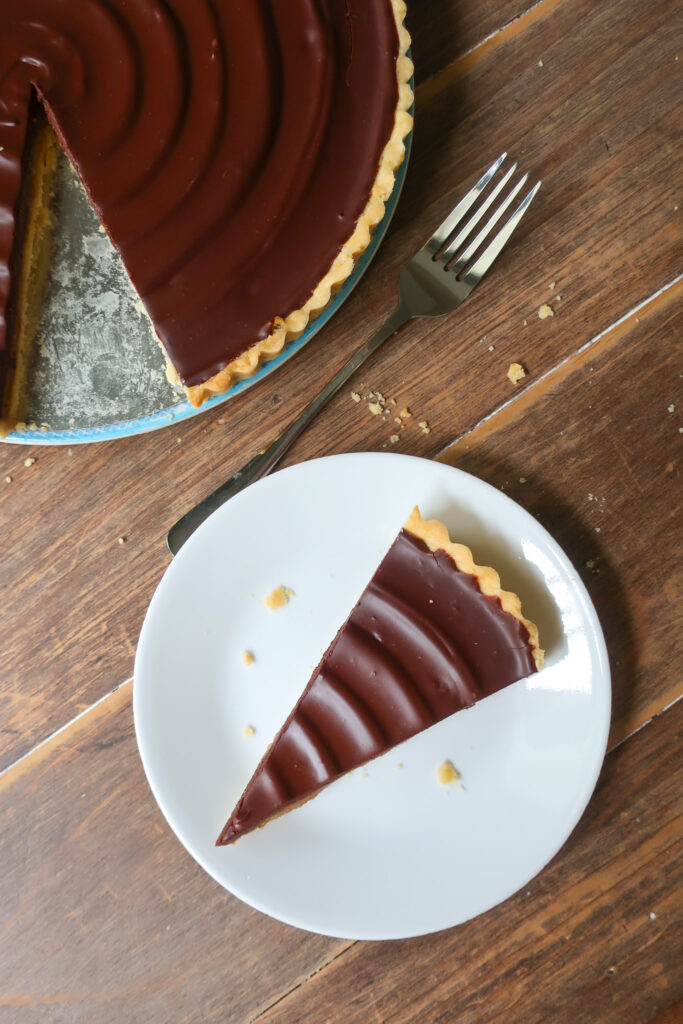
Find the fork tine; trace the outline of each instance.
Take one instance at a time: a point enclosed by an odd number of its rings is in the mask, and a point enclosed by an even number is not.
[[[457,259],[455,263],[447,269],[457,275],[470,261],[499,220],[524,186],[529,176],[527,172],[520,180],[485,224],[474,239]]]
[[[451,260],[462,244],[475,228],[477,224],[495,201],[516,170],[518,165],[514,163],[484,202],[479,207],[442,254],[439,258],[445,267]]]
[[[434,252],[441,248],[461,220],[501,166],[508,153],[504,152],[490,167],[473,187],[454,208],[432,235],[427,244],[430,250]]]
[[[464,283],[472,287],[476,285],[490,268],[493,263],[502,250],[524,215],[541,185],[540,180],[524,198],[515,211],[463,278]]]

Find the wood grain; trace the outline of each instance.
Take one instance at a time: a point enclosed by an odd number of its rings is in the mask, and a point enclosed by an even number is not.
[[[406,428],[397,449],[431,456],[507,400],[511,391],[505,373],[510,360],[521,359],[528,367],[527,386],[673,277],[678,271],[681,234],[671,169],[681,145],[675,129],[678,96],[673,75],[678,7],[669,1],[636,9],[626,0],[596,6],[587,0],[542,3],[527,28],[438,80],[420,96],[413,160],[395,223],[372,269],[341,312],[313,344],[256,389],[193,422],[143,437],[67,451],[1,446],[0,481],[9,474],[14,482],[2,486],[0,575],[7,610],[0,622],[0,648],[5,654],[0,690],[3,739],[0,764],[7,765],[130,675],[138,632],[149,598],[168,561],[163,538],[171,523],[275,435],[328,375],[367,336],[391,307],[399,267],[491,156],[507,145],[545,181],[510,251],[503,254],[492,278],[451,319],[411,324],[360,373],[353,386],[375,387],[405,403],[432,427],[429,436]],[[346,392],[335,400],[294,449],[289,461],[345,450],[382,450],[394,428],[351,402]],[[557,313],[541,322],[535,312],[550,299]],[[22,466],[25,456],[38,457],[32,468]]]
[[[441,0],[408,0],[407,25],[411,35],[416,82],[421,83],[442,71],[449,65],[468,56],[481,47],[489,45],[489,40],[518,21],[523,15],[547,4],[548,0],[484,0],[478,3],[445,3]]]
[[[614,745],[683,693],[680,667],[683,662],[683,637],[679,626],[683,586],[683,535],[679,526],[683,496],[680,461],[683,390],[679,341],[683,333],[683,280],[640,311],[637,322],[616,328],[441,454],[440,459],[487,480],[521,503],[548,529],[568,554],[584,580],[605,631],[613,679],[613,720],[610,743]]]
[[[302,980],[349,944],[301,932],[266,918],[223,891],[190,858],[168,829],[148,789],[135,743],[131,709],[131,684],[127,684],[94,711],[0,778],[3,824],[0,834],[0,905],[3,911],[0,938],[0,1023],[65,1022],[72,1024],[151,1024],[155,1021],[182,1024],[199,1021],[243,1022],[251,1019],[286,987]]]
[[[356,943],[304,985],[296,987],[256,1020],[261,1024],[319,1024],[320,1020],[358,1024],[384,1021],[398,1024],[498,1024],[521,1020],[526,1024],[645,1024],[682,998],[680,888],[683,878],[682,836],[680,799],[681,764],[677,746],[683,724],[683,704],[678,704],[608,757],[591,805],[562,852],[527,888],[484,916],[438,935],[392,943]]]
[[[676,968],[680,942],[680,741],[683,701],[609,755],[589,810],[555,861],[520,893],[481,918],[435,936],[392,943],[354,943],[310,935],[271,921],[224,892],[191,861],[164,823],[144,780],[133,734],[129,684],[0,778],[3,824],[0,834],[0,905],[4,910],[0,941],[0,1024],[115,1024],[188,1024],[201,1021],[274,1024],[366,1024],[374,1019],[399,1024],[486,1024],[516,1020],[576,1024],[643,1024],[683,995],[683,980]]]

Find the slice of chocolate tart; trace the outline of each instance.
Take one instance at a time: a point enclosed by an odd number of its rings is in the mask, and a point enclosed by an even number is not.
[[[308,682],[299,701],[264,756],[216,842],[224,846],[312,797],[334,780],[460,710],[539,670],[544,664],[536,626],[523,617],[518,595],[502,590],[496,570],[476,565],[469,547],[451,542],[446,528],[438,521],[424,521],[416,507]]]

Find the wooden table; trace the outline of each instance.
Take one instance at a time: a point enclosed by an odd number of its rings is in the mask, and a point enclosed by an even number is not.
[[[397,215],[377,259],[356,292],[305,353],[224,408],[143,437],[73,449],[0,447],[1,527],[2,774],[0,1022],[11,1022],[355,1022],[671,1023],[683,1020],[680,793],[681,666],[680,587],[681,305],[681,6],[673,0],[538,0],[411,0],[410,21],[417,67],[417,121],[411,165]],[[454,317],[410,324],[351,384],[394,396],[432,430],[404,429],[397,450],[455,464],[501,488],[537,516],[569,553],[591,593],[606,632],[613,674],[613,718],[607,759],[592,803],[565,846],[543,872],[507,903],[456,929],[415,940],[372,944],[326,938],[294,930],[257,913],[218,887],[186,854],[165,823],[146,784],[134,738],[131,705],[133,655],[146,606],[169,560],[164,540],[167,527],[283,427],[311,393],[369,334],[391,307],[399,268],[485,165],[504,148],[545,181],[530,212],[490,278]],[[344,451],[382,450],[392,430],[343,390],[297,445],[288,462]],[[528,374],[516,387],[505,376],[511,361],[522,361]],[[545,302],[555,316],[538,318]]]

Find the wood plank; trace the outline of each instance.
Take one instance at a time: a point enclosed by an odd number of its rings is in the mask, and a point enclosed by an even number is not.
[[[596,793],[582,821],[558,856],[528,887],[494,910],[453,930],[404,942],[356,943],[305,984],[298,986],[257,1019],[259,1024],[319,1024],[321,1019],[357,1024],[376,1020],[402,1024],[501,1024],[514,1020],[532,1024],[646,1024],[683,997],[680,953],[683,936],[680,914],[680,885],[683,879],[679,746],[683,719],[683,705],[679,703],[608,757]]]
[[[488,41],[503,28],[508,29],[526,13],[545,6],[548,0],[492,0],[483,0],[447,4],[440,0],[408,0],[407,25],[411,35],[416,81],[420,83],[441,71],[447,66],[469,54],[483,44],[488,46]]]
[[[13,476],[12,485],[2,485],[0,574],[8,600],[0,625],[0,648],[6,653],[0,688],[4,740],[0,763],[6,766],[130,674],[135,643],[147,603],[168,559],[162,538],[173,521],[273,437],[328,375],[367,336],[391,307],[399,267],[489,158],[507,145],[544,177],[544,186],[510,252],[503,255],[492,279],[451,319],[410,325],[354,381],[395,396],[416,414],[396,449],[430,456],[509,398],[511,387],[504,374],[513,358],[527,362],[530,383],[675,275],[681,246],[680,218],[674,221],[677,96],[673,76],[662,72],[674,66],[676,5],[667,1],[635,11],[628,0],[616,0],[607,7],[584,0],[557,0],[545,16],[465,67],[421,95],[412,166],[393,229],[370,273],[340,313],[312,345],[256,389],[191,423],[140,438],[68,451],[1,446],[0,477]],[[342,394],[331,405],[295,448],[290,461],[338,451],[383,449],[394,429]],[[535,314],[555,279],[555,317],[541,322]],[[432,433],[422,435],[415,423],[428,418]],[[38,457],[34,466],[23,468],[25,456]]]
[[[605,632],[612,671],[613,703],[610,745],[616,744],[683,693],[680,666],[683,662],[683,634],[680,628],[680,609],[683,590],[683,536],[679,527],[683,495],[680,471],[682,388],[680,374],[680,339],[683,333],[683,285],[682,281],[640,312],[638,323],[617,328],[444,452],[439,458],[487,480],[524,505],[556,537],[583,577]]]
[[[194,863],[168,829],[148,789],[135,743],[131,709],[131,684],[127,684],[104,703],[0,778],[3,826],[0,832],[0,907],[0,1022],[133,1022],[248,1021],[285,988],[302,980],[349,944],[295,930],[261,915],[225,892]]]

